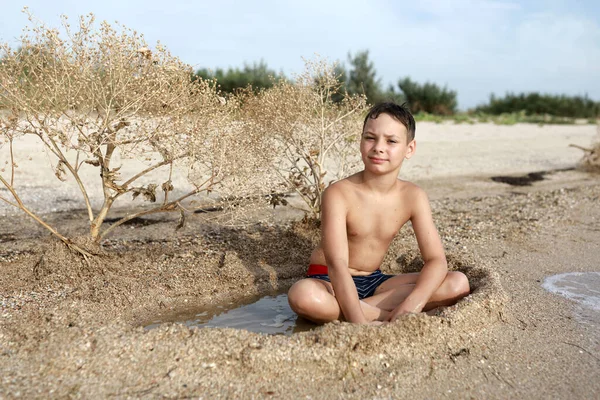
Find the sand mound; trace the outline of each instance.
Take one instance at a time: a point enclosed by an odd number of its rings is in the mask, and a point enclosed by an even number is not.
[[[271,391],[284,392],[287,380],[275,379],[279,376],[293,376],[305,393],[319,394],[321,384],[326,381],[347,389],[348,380],[359,375],[368,379],[381,379],[382,372],[391,379],[403,373],[403,380],[416,381],[428,376],[429,363],[414,365],[413,361],[461,356],[477,331],[501,319],[505,297],[496,274],[480,261],[449,255],[450,268],[468,274],[473,293],[454,306],[440,310],[436,316],[411,315],[383,327],[358,326],[346,323],[335,323],[289,337],[270,336],[232,329],[191,329],[179,324],[168,324],[147,332],[138,326],[141,320],[168,307],[205,304],[286,287],[304,274],[306,253],[318,239],[318,230],[303,223],[285,228],[267,228],[249,232],[222,230],[206,232],[203,238],[184,241],[147,244],[143,249],[122,247],[117,253],[100,250],[96,259],[90,265],[58,243],[49,245],[44,253],[24,256],[21,265],[33,266],[19,272],[23,277],[19,290],[30,294],[20,299],[15,293],[4,297],[3,303],[13,302],[12,316],[2,320],[2,349],[11,367],[6,379],[8,391],[30,387],[57,396],[66,396],[75,392],[86,397],[118,395],[139,396],[149,394],[160,385],[162,395],[184,396],[191,393],[245,395],[248,387],[259,387],[264,381],[263,395]],[[394,269],[408,272],[419,267],[420,259],[410,250],[396,261]]]

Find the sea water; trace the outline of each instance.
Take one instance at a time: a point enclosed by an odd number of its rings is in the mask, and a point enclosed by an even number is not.
[[[308,321],[299,318],[291,309],[288,303],[286,294],[276,294],[256,298],[252,298],[242,303],[230,303],[165,317],[161,318],[146,326],[145,329],[157,328],[161,323],[170,322],[181,323],[191,327],[207,328],[220,327],[243,329],[257,333],[290,335],[294,333],[312,329],[318,326]]]
[[[547,277],[543,282],[542,287],[549,291],[563,296],[576,302],[579,306],[576,311],[577,319],[581,322],[600,326],[600,272],[570,272]]]

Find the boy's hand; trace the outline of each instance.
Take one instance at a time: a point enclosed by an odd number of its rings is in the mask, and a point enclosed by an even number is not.
[[[399,316],[407,314],[415,314],[420,313],[426,304],[427,300],[415,293],[416,288],[412,290],[414,291],[401,303],[391,312],[387,319],[388,321],[392,322],[396,320]]]
[[[410,314],[415,314],[414,310],[407,309],[402,305],[404,304],[400,304],[398,307],[391,312],[387,320],[387,321],[392,322],[393,322],[399,317],[403,315]]]

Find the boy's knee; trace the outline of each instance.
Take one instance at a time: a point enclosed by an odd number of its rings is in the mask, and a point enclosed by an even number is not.
[[[470,287],[468,279],[464,273],[457,271],[450,271],[447,277],[449,286],[450,296],[453,298],[461,298],[467,296],[470,292]]]
[[[295,283],[288,291],[288,302],[293,311],[300,315],[304,316],[308,314],[313,310],[315,303],[315,297],[317,294],[315,288],[315,284],[309,280],[302,280]]]

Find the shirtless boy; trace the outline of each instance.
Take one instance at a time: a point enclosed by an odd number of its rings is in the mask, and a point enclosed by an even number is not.
[[[329,186],[323,193],[321,219],[322,240],[319,247],[312,252],[307,278],[297,282],[289,289],[288,298],[291,307],[298,315],[318,323],[324,323],[339,319],[362,324],[379,324],[386,321],[393,321],[403,314],[427,311],[437,307],[453,304],[470,292],[468,279],[462,272],[448,271],[443,245],[434,224],[428,199],[424,191],[412,183],[398,179],[403,160],[412,157],[416,150],[414,118],[405,107],[392,103],[381,103],[372,108],[365,119],[360,144],[360,151],[364,165],[364,170]],[[410,219],[424,263],[421,272],[395,275],[382,274],[379,267],[392,240],[403,225]]]

